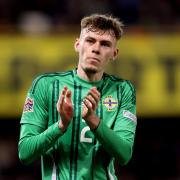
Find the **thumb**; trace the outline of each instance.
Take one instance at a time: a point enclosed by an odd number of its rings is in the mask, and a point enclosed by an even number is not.
[[[66,93],[66,102],[71,102],[72,93],[69,89]]]

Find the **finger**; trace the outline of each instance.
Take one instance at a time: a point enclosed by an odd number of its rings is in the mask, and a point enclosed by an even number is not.
[[[83,101],[82,106],[83,106],[82,111],[82,116],[83,118],[87,115],[88,111],[88,109],[84,103]]]
[[[67,90],[66,95],[66,99],[65,99],[67,103],[71,103],[72,101],[71,102],[72,92],[69,90]]]
[[[95,109],[96,108],[98,103],[97,102],[90,94],[87,96],[86,95],[86,99],[92,104],[92,108]]]
[[[89,94],[95,99],[96,103],[98,103],[100,99],[100,95],[99,91],[95,88],[92,88],[90,89],[88,94]]]
[[[61,92],[59,97],[58,102],[60,100],[61,96],[65,96],[67,89],[66,85]]]
[[[59,110],[62,110],[63,105],[65,97],[66,91],[67,91],[67,87],[63,87],[65,88],[63,89],[60,96],[59,97],[57,104]]]
[[[65,95],[67,90],[69,89],[65,86],[62,91],[61,94]]]
[[[98,88],[94,87],[89,90],[95,93],[93,94],[96,94],[99,98],[100,96],[100,92],[96,89]]]
[[[65,96],[61,94],[61,96],[60,96],[58,101],[57,104],[57,109],[59,113],[62,109],[63,104]]]
[[[89,100],[85,98],[83,101],[85,106],[90,110],[92,109],[92,105],[90,101]]]

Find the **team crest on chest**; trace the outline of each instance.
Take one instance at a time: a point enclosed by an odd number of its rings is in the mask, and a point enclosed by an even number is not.
[[[107,109],[107,111],[111,111],[115,110],[115,109],[118,105],[118,101],[111,96],[108,96],[104,99],[103,104]]]

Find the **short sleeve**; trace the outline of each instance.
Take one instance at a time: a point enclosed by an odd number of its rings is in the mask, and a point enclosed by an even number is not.
[[[36,125],[42,128],[46,128],[47,127],[48,113],[48,109],[47,92],[48,92],[46,80],[45,78],[41,78],[39,77],[33,81],[32,85],[27,94],[26,100],[25,101],[22,115],[20,124],[26,124],[24,123]]]

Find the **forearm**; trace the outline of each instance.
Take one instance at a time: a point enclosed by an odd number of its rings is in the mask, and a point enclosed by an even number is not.
[[[121,165],[125,164],[130,160],[132,153],[132,145],[133,143],[129,141],[122,137],[121,137],[115,132],[108,127],[102,122],[101,121],[98,127],[94,132],[94,133],[96,137],[102,145],[107,152],[118,160]]]
[[[32,162],[34,160],[47,152],[55,143],[59,137],[63,134],[59,128],[57,123],[55,123],[46,130],[42,132],[39,131],[41,131],[40,128],[34,125],[28,124],[23,124],[21,128],[21,136],[19,142],[19,157],[22,162],[26,164],[28,164]]]

